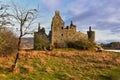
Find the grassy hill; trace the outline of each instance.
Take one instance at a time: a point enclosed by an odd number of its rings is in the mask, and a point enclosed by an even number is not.
[[[0,80],[116,80],[120,79],[120,75],[119,77],[120,71],[120,53],[108,52],[103,52],[85,51],[80,51],[74,50],[60,49],[62,50],[46,51],[35,51],[31,50],[25,51],[26,50],[21,51],[20,57],[16,71],[13,73],[9,72],[9,69],[12,64],[14,60],[15,55],[7,56],[0,57]]]

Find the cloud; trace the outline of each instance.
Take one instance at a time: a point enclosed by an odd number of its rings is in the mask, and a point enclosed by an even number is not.
[[[120,12],[120,8],[118,7],[120,7],[119,3],[120,5],[120,0],[92,0],[91,1],[87,0],[77,0],[72,3],[71,2],[69,9],[68,7],[68,12],[70,16],[72,17],[68,16],[70,18],[66,19],[66,22],[69,22],[70,20],[74,20],[73,21],[77,26],[78,30],[86,31],[88,27],[92,25],[92,26],[95,30],[98,35],[96,38],[97,38],[97,40],[103,39],[104,40],[120,40],[120,18],[119,14]],[[105,37],[106,36],[108,37]]]
[[[110,33],[112,32],[108,30],[96,30],[96,41],[101,42],[107,42],[116,41],[120,41],[119,35],[120,36],[118,33],[114,34]]]
[[[61,3],[61,0],[41,0],[42,3],[50,10],[58,8]]]

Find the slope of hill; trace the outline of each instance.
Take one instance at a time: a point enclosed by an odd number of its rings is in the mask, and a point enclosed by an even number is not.
[[[20,57],[16,71],[13,73],[9,72],[9,69],[12,64],[14,60],[15,55],[13,55],[6,57],[0,57],[0,80],[115,80],[120,79],[120,75],[119,77],[120,71],[120,53],[107,52],[103,52],[85,51],[69,50],[65,50],[61,49],[63,50],[47,51],[29,51],[31,50],[25,51],[21,51]],[[118,79],[115,79],[116,78]]]

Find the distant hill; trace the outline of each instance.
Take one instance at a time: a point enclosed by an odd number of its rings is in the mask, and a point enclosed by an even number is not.
[[[35,38],[30,37],[28,38],[22,38],[21,48],[24,49],[33,49],[34,39]]]
[[[110,42],[112,43],[102,44],[102,47],[105,49],[118,49],[116,50],[120,49],[120,42]]]

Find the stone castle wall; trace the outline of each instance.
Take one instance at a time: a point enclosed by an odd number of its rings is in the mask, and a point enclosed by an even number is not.
[[[86,34],[79,32],[76,31],[76,25],[73,24],[71,20],[71,22],[70,26],[65,27],[64,22],[61,17],[59,12],[55,12],[55,16],[53,17],[51,29],[52,29],[52,41],[51,39],[52,43],[53,46],[62,47],[67,47],[67,42],[70,42],[68,41],[72,42],[77,41],[81,39],[88,39],[87,34]]]
[[[71,20],[71,24],[70,25],[65,27],[64,21],[62,19],[60,15],[59,11],[56,11],[54,17],[52,19],[51,28],[51,32],[50,30],[49,35],[46,35],[45,30],[43,27],[41,30],[40,25],[40,23],[38,27],[38,32],[35,32],[34,37],[34,47],[39,46],[38,44],[40,43],[44,43],[44,41],[46,41],[46,45],[49,41],[50,43],[53,47],[59,47],[64,48],[62,47],[67,47],[67,43],[69,42],[73,42],[81,40],[81,39],[86,40],[95,41],[95,32],[93,31],[91,31],[91,27],[90,27],[88,32],[86,33],[88,34],[85,34],[81,32],[77,32],[76,29],[76,25],[73,24]],[[40,39],[41,40],[37,40],[38,36]],[[44,46],[44,45],[45,44],[41,45]],[[43,40],[44,39],[46,40]]]

